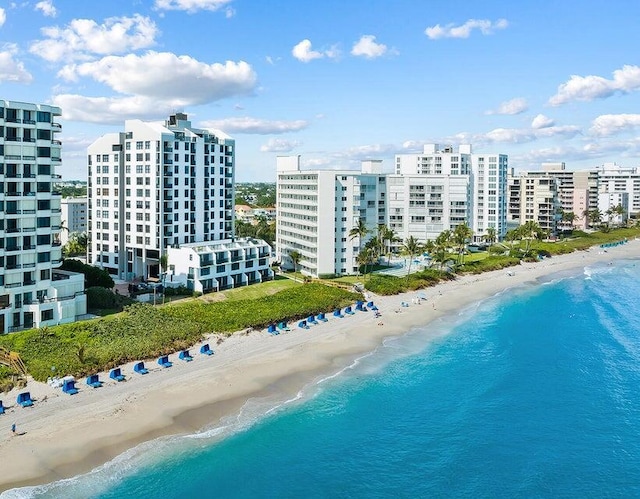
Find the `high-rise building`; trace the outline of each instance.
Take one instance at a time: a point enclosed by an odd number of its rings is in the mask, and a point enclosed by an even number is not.
[[[538,171],[529,171],[525,173],[531,177],[548,177],[556,179],[561,213],[573,213],[575,217],[573,224],[560,222],[560,228],[567,230],[573,228],[583,229],[589,227],[589,217],[585,213],[598,208],[598,172],[594,170],[581,170],[577,171],[567,170],[564,162],[548,162],[542,164],[542,169]]]
[[[357,273],[358,268],[357,256],[367,240],[374,236],[378,225],[385,223],[386,175],[382,174],[381,160],[363,161],[361,171],[345,170],[300,170],[300,156],[279,156],[277,160],[277,211],[278,217],[276,237],[277,258],[285,268],[293,269],[294,264],[290,256],[294,250],[301,255],[296,267],[305,274],[317,277]],[[349,233],[362,221],[369,232],[363,239],[351,237]]]
[[[84,275],[58,270],[62,262],[61,231],[61,194],[53,190],[53,182],[59,178],[54,169],[61,163],[61,142],[55,138],[62,126],[55,119],[62,114],[59,107],[11,101],[0,101],[0,240],[3,244],[0,248],[0,333],[75,321],[77,317],[86,314],[86,297],[84,293]]]
[[[234,175],[235,141],[221,131],[194,128],[185,113],[176,113],[163,123],[126,120],[124,132],[105,134],[88,147],[88,179],[90,247],[87,260],[126,280],[137,278],[163,278],[163,272],[171,276],[170,282],[182,282],[195,291],[221,290],[217,277],[237,275],[234,283],[246,283],[257,279],[252,272],[266,270],[259,275],[272,276],[267,263],[260,266],[257,258],[249,264],[235,265],[224,252],[216,251],[220,259],[211,259],[214,269],[206,268],[203,281],[195,270],[201,263],[185,266],[184,276],[175,272],[184,266],[170,260],[184,253],[169,254],[167,248],[175,249],[184,245],[217,246],[228,244],[234,248],[244,243],[234,237]],[[159,268],[164,254],[169,257],[167,270]],[[251,275],[238,275],[245,272],[245,265]]]
[[[532,176],[525,173],[518,176],[510,176],[508,183],[508,223],[510,227],[514,228],[529,221],[535,221],[549,236],[555,236],[558,230],[558,226],[561,219],[560,204],[557,186],[558,180],[551,176]]]
[[[608,199],[608,201],[599,202],[599,206],[602,212],[602,207],[612,203],[614,207],[618,201],[621,205],[625,200],[625,196],[617,196],[612,194],[618,194],[627,193],[626,200],[627,206],[623,206],[627,215],[637,218],[640,214],[640,171],[636,168],[624,168],[613,163],[607,163],[597,168],[598,180],[598,188],[599,198]],[[602,195],[607,193],[607,197]]]
[[[68,242],[70,234],[87,232],[87,198],[76,198],[68,197],[61,200],[61,212],[62,230],[60,234],[60,238],[63,246]]]
[[[498,239],[503,238],[507,228],[507,188],[508,156],[503,154],[473,154],[471,145],[462,143],[456,151],[451,145],[441,148],[436,144],[426,144],[422,154],[404,154],[396,156],[395,173],[404,176],[405,180],[394,179],[397,184],[412,183],[414,192],[407,193],[404,214],[400,213],[398,205],[388,212],[391,217],[406,216],[401,222],[395,219],[396,230],[405,237],[412,235],[423,241],[434,238],[445,229],[452,229],[465,222],[474,233],[474,240],[481,241],[487,233],[487,228],[494,228]],[[416,184],[422,184],[422,189],[430,190],[425,204],[419,199],[420,193]]]

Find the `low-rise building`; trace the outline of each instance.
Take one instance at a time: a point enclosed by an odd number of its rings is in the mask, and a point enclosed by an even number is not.
[[[163,279],[165,286],[176,287],[182,285],[193,291],[203,293],[234,288],[262,282],[273,279],[273,272],[270,267],[271,247],[262,240],[250,238],[238,238],[233,240],[193,243],[185,243],[177,247],[168,247],[168,270]]]

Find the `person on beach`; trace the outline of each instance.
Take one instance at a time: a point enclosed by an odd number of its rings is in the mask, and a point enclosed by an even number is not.
[[[16,423],[13,423],[11,426],[11,431],[14,436],[16,433]]]

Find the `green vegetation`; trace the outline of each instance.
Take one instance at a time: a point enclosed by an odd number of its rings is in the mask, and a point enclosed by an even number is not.
[[[77,187],[69,185],[64,185],[57,183],[53,184],[56,191],[60,192],[62,197],[87,197],[87,191],[86,182],[76,181],[80,184],[84,184],[86,185]]]
[[[441,282],[455,279],[455,275],[451,273],[434,269],[427,269],[422,271],[414,273],[402,278],[388,275],[375,275],[370,278],[366,285],[367,289],[377,294],[384,295],[392,295],[433,286]]]
[[[236,191],[235,200],[237,205],[244,204],[253,207],[268,207],[275,206],[276,200],[276,187],[275,183],[236,183]]]
[[[132,360],[151,358],[189,347],[210,331],[225,334],[247,328],[260,328],[285,320],[295,320],[348,305],[359,299],[360,295],[320,284],[297,285],[272,294],[253,299],[231,299],[210,304],[200,299],[194,299],[161,307],[138,303],[126,307],[124,312],[114,316],[53,327],[26,331],[0,337],[0,345],[20,353],[30,374],[36,379],[42,381],[51,375],[53,366],[57,374],[81,376],[98,371],[108,369]]]
[[[60,267],[61,270],[85,274],[85,288],[98,286],[110,289],[114,287],[114,281],[106,270],[91,265],[85,264],[78,260],[72,259],[65,259]]]
[[[276,222],[268,222],[264,216],[259,216],[254,218],[256,223],[245,222],[237,219],[235,221],[235,235],[238,237],[250,237],[264,240],[266,242],[273,247],[276,234]]]
[[[80,256],[84,256],[87,251],[88,242],[88,237],[87,233],[72,232],[74,233],[69,234],[69,238],[68,242],[64,245],[63,250],[63,255],[66,257]]]

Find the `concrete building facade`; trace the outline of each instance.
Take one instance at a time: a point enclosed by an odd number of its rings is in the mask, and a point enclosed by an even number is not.
[[[87,198],[63,198],[61,201],[61,219],[63,228],[61,232],[60,237],[63,246],[67,243],[71,234],[78,233],[87,233]]]
[[[61,143],[55,136],[62,129],[56,120],[61,114],[60,108],[46,105],[0,100],[0,243],[0,333],[72,322],[86,313],[86,300],[83,275],[57,270],[62,263],[61,230],[61,194],[53,190],[53,183],[60,177],[54,171],[61,163]]]
[[[184,245],[216,243],[240,244],[234,241],[234,207],[235,141],[221,131],[194,128],[185,113],[175,113],[163,123],[126,120],[124,132],[105,134],[88,147],[88,166],[89,228],[91,243],[88,253],[88,262],[106,269],[111,273],[126,280],[156,278],[160,279],[162,271],[160,264],[162,255],[168,254],[170,265],[182,265],[171,261],[172,257],[178,258],[182,253],[168,253],[168,248],[178,248]],[[191,281],[195,288],[200,286]]]
[[[550,176],[531,176],[524,173],[518,176],[510,176],[508,183],[508,221],[509,228],[515,228],[529,221],[535,221],[550,236],[557,235],[561,217],[560,202],[558,194],[557,179]]]
[[[277,160],[277,207],[278,219],[276,237],[277,259],[286,268],[292,269],[294,265],[289,255],[296,250],[301,256],[297,269],[304,273],[316,277],[357,273],[357,257],[366,240],[374,235],[378,225],[386,222],[386,176],[381,171],[381,161],[364,161],[361,171],[300,170],[300,156],[279,156]],[[363,241],[349,237],[350,230],[359,224],[359,220],[363,221],[370,233]]]

